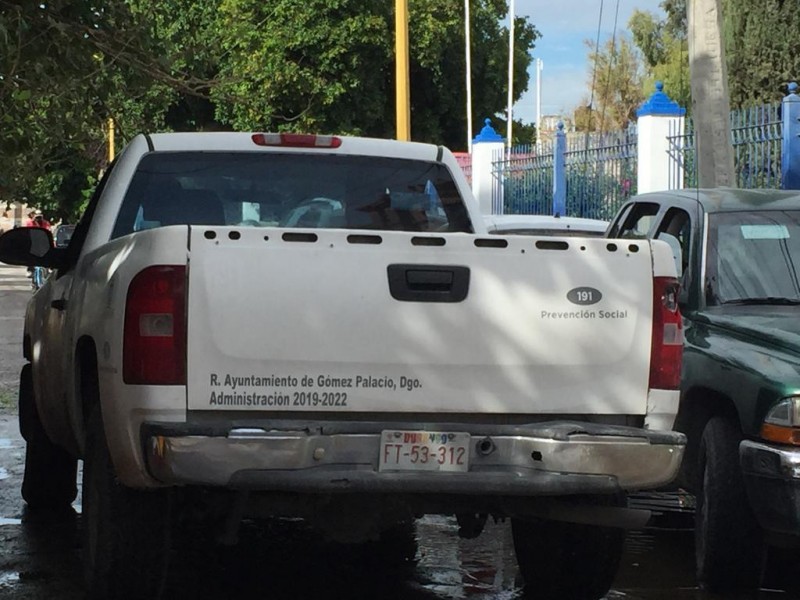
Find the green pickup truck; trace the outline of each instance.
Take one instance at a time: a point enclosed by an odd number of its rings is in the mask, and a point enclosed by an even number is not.
[[[688,442],[678,483],[696,495],[696,553],[698,581],[708,590],[756,587],[768,563],[800,544],[800,191],[742,190],[721,188],[676,190],[637,195],[622,207],[610,226],[607,238],[658,238],[671,244],[681,280],[680,306],[684,320],[684,347],[680,407],[674,428],[687,434]]]

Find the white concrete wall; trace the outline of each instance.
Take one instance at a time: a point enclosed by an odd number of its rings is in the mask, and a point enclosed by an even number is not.
[[[502,141],[498,142],[476,142],[472,146],[472,187],[473,193],[478,201],[481,214],[492,214],[492,196],[494,184],[492,172],[492,163],[495,153],[504,149],[504,144]],[[500,205],[502,208],[502,201]]]
[[[679,167],[680,155],[671,156],[669,136],[683,135],[684,129],[684,117],[649,115],[638,118],[638,138],[637,193],[643,193],[683,187],[683,170]]]

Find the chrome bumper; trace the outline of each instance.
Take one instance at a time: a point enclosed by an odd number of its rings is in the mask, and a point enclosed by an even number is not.
[[[743,475],[749,499],[754,512],[761,526],[767,531],[800,538],[800,448],[782,447],[744,439],[740,444],[740,458]]]
[[[777,479],[790,481],[795,480],[800,481],[800,448],[783,447],[747,440],[740,442],[740,459],[744,473],[763,478]]]
[[[266,490],[306,492],[387,492],[519,495],[574,494],[655,488],[669,483],[678,473],[686,438],[677,432],[654,432],[635,428],[559,422],[522,426],[485,426],[454,424],[343,424],[309,427],[237,427],[193,432],[191,427],[145,425],[142,435],[148,467],[153,478],[167,485],[203,485]],[[465,431],[470,434],[468,472],[378,471],[381,432],[384,428],[417,431]]]

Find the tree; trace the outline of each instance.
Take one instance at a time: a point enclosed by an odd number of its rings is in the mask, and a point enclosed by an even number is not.
[[[800,59],[795,50],[794,37],[800,22],[800,4],[783,0],[722,0],[723,29],[731,108],[740,108],[779,101],[785,93],[785,85],[800,75]],[[687,18],[687,0],[665,0],[660,4],[666,13],[666,18],[659,22],[651,15],[632,17],[630,24],[634,40],[647,60],[649,78],[646,84],[650,89],[651,79],[662,79],[666,90],[672,98],[688,109],[691,105],[688,89]]]
[[[125,4],[118,1],[98,10],[89,0],[55,0],[46,3],[0,0],[0,110],[0,120],[4,133],[0,142],[0,202],[25,198],[57,218],[71,219],[81,212],[86,200],[85,190],[92,186],[99,169],[106,161],[104,126],[108,117],[114,114],[113,105],[131,105],[131,98],[139,98],[140,116],[150,112],[150,120],[159,113],[160,100],[148,111],[147,97],[153,95],[154,84],[134,65],[127,64],[115,50],[139,40],[139,33]]]
[[[727,60],[731,106],[737,108],[779,101],[785,94],[785,85],[800,75],[800,58],[796,51],[795,35],[800,24],[800,3],[783,0],[723,0],[723,30]]]
[[[634,42],[644,57],[646,74],[643,80],[643,91],[646,97],[653,93],[656,81],[662,81],[667,94],[680,105],[687,108],[691,106],[691,98],[688,53],[688,46],[685,29],[686,25],[685,0],[668,0],[661,5],[667,12],[667,18],[659,22],[652,13],[635,10],[629,22],[629,28]]]
[[[305,3],[283,0],[266,4],[258,0],[224,0],[220,7],[221,20],[218,29],[226,54],[221,63],[221,83],[213,92],[219,120],[240,129],[272,127],[284,130],[308,129],[386,137],[394,137],[394,23],[391,3],[376,3],[365,0],[312,0]],[[417,0],[410,2],[410,67],[413,140],[441,143],[456,148],[464,147],[465,115],[463,6],[450,0]],[[498,24],[505,14],[505,3],[497,0],[473,0],[471,11],[473,54],[472,67],[474,122],[497,113],[505,103],[505,66],[508,56],[507,31]],[[524,18],[516,19],[515,80],[516,99],[527,87],[530,52],[539,34]]]
[[[629,122],[635,120],[635,111],[643,101],[641,60],[632,42],[623,36],[618,40],[610,39],[599,49],[595,50],[594,43],[588,40],[584,43],[590,48],[589,58],[591,69],[590,85],[594,84],[593,91],[594,103],[588,102],[585,108],[576,112],[576,126],[583,130],[604,132],[626,128]]]
[[[667,15],[664,24],[664,32],[675,38],[685,40],[688,31],[687,8],[687,0],[663,0],[660,5]]]
[[[0,116],[5,134],[0,144],[0,200],[9,201],[26,196],[30,202],[67,219],[79,213],[99,170],[106,165],[105,124],[112,117],[122,144],[140,131],[226,129],[298,130],[394,137],[394,22],[391,4],[361,0],[310,0],[302,4],[291,0],[224,0],[206,4],[193,0],[108,0],[99,7],[90,0],[55,0],[36,4],[21,0],[0,0]],[[448,0],[411,0],[412,137],[417,140],[443,143],[457,149],[465,147],[463,6]],[[507,29],[500,24],[507,11],[504,0],[471,0],[472,34],[473,123],[503,112],[506,100]],[[531,51],[539,33],[525,18],[516,18],[514,94],[518,99],[527,87]]]

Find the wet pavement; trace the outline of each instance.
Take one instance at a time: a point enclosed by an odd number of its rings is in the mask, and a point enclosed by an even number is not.
[[[198,531],[183,532],[175,545],[164,598],[306,600],[318,599],[435,600],[477,599],[508,600],[524,598],[508,522],[489,522],[482,536],[472,540],[459,539],[454,518],[430,515],[416,521],[417,552],[414,561],[405,564],[384,560],[369,547],[340,545],[322,541],[317,534],[297,522],[244,523],[237,546],[226,547],[215,544]],[[0,404],[0,600],[78,600],[83,598],[80,552],[80,503],[66,514],[34,513],[26,510],[19,493],[24,467],[24,442],[19,435],[13,403]],[[694,580],[693,536],[690,514],[670,512],[654,517],[646,529],[628,533],[622,564],[608,600],[735,600],[800,598],[800,591],[769,590],[712,596],[698,589]],[[19,351],[24,304],[30,292],[22,271],[0,268],[0,392],[15,395],[17,376],[22,363]]]
[[[362,546],[347,546],[326,542],[300,522],[244,523],[236,547],[216,545],[201,532],[185,531],[175,544],[164,598],[221,599],[365,599],[428,600],[484,599],[505,600],[525,598],[516,564],[508,522],[489,522],[482,536],[472,540],[459,539],[454,518],[428,515],[416,522],[417,551],[415,561],[405,564],[387,561]],[[0,481],[0,600],[78,600],[83,597],[80,558],[80,505],[68,514],[36,514],[25,510],[18,493],[22,473],[23,443],[15,433],[15,417],[0,414],[0,463],[9,476]],[[659,527],[659,518],[652,521],[654,526],[629,533],[622,565],[612,590],[606,597],[610,600],[684,600],[796,598],[796,594],[769,590],[748,594],[713,596],[699,590],[694,583],[691,521],[687,516],[661,519],[668,527]]]

